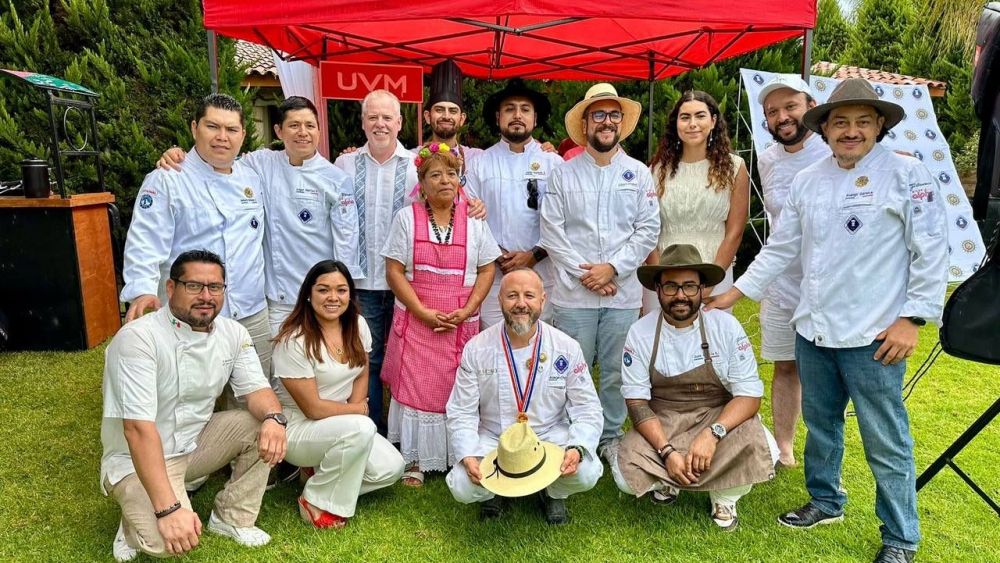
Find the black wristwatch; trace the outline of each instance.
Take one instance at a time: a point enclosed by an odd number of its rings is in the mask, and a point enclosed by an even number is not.
[[[283,427],[287,428],[287,419],[283,413],[279,412],[265,414],[262,421],[265,421],[269,419],[274,421]]]
[[[532,254],[534,259],[537,264],[548,257],[548,252],[544,248],[536,246],[532,250]]]
[[[916,317],[912,316],[910,317],[904,317],[907,319],[917,326],[920,327],[925,326],[927,321],[920,317]]]

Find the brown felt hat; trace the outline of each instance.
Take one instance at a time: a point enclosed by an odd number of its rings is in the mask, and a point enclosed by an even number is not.
[[[903,118],[905,113],[902,107],[894,103],[880,99],[878,94],[868,81],[862,78],[851,78],[841,81],[833,91],[827,101],[808,110],[803,117],[803,121],[806,127],[815,132],[822,133],[820,125],[826,118],[830,111],[838,107],[852,105],[868,105],[876,108],[885,119],[884,127],[887,131],[898,124]]]
[[[656,292],[656,284],[661,273],[668,270],[693,270],[700,273],[705,286],[710,287],[716,285],[725,278],[725,271],[719,266],[713,263],[707,263],[703,262],[699,252],[693,245],[683,244],[677,244],[669,246],[662,251],[658,265],[639,266],[637,273],[638,280],[646,288]]]

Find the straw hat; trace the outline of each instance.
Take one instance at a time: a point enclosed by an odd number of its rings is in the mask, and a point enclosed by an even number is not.
[[[667,247],[661,254],[659,264],[638,267],[637,276],[641,284],[648,289],[656,292],[656,283],[659,279],[661,272],[669,270],[694,270],[700,273],[705,287],[715,286],[725,278],[725,271],[719,266],[713,263],[704,263],[697,248],[692,245],[684,244],[675,244]]]
[[[565,124],[568,137],[581,147],[587,147],[587,140],[585,124],[583,120],[586,109],[593,103],[607,99],[617,101],[621,106],[624,117],[619,126],[620,141],[624,141],[635,130],[642,112],[642,107],[640,103],[630,99],[618,96],[616,89],[610,83],[598,83],[589,88],[582,100],[575,105],[565,114]]]
[[[838,107],[849,105],[868,105],[876,108],[885,118],[884,129],[889,130],[901,121],[905,114],[902,107],[894,103],[882,100],[868,81],[862,78],[850,78],[842,81],[832,92],[826,103],[818,105],[808,110],[803,117],[804,124],[811,130],[818,133],[822,133],[820,125],[830,111]]]
[[[482,459],[480,467],[482,486],[497,495],[505,497],[522,497],[540,491],[554,482],[561,474],[560,468],[564,455],[564,450],[555,444],[541,441],[526,422],[517,422],[508,428],[500,435],[497,448]]]

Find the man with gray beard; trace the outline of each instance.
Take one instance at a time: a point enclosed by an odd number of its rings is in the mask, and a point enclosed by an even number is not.
[[[569,520],[564,498],[591,489],[603,473],[603,467],[595,453],[603,424],[601,405],[580,346],[571,337],[539,319],[546,299],[541,278],[532,269],[524,268],[505,274],[500,286],[499,299],[504,321],[483,330],[465,346],[453,390],[446,407],[449,436],[456,458],[463,460],[447,474],[446,481],[455,499],[464,504],[480,502],[480,519],[497,518],[504,510],[503,501],[481,485],[480,463],[483,457],[496,448],[501,433],[513,424],[526,421],[542,440],[558,445],[565,450],[560,467],[561,476],[539,494],[548,524],[563,524]]]

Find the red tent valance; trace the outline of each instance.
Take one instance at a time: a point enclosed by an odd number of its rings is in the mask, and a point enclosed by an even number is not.
[[[287,54],[288,58],[313,62],[326,59],[375,63],[418,63],[428,68],[446,57],[455,60],[467,75],[479,78],[621,79],[663,78],[797,36],[816,25],[816,0],[769,0],[736,3],[731,0],[675,0],[645,3],[620,0],[572,0],[566,3],[534,0],[511,0],[492,2],[461,0],[379,0],[357,1],[333,0],[204,0],[205,26],[224,35],[264,44]]]

